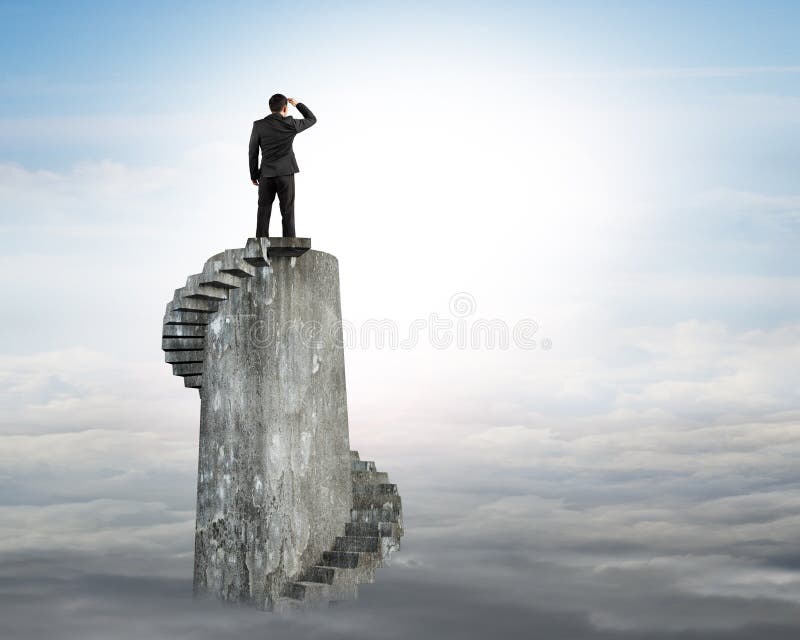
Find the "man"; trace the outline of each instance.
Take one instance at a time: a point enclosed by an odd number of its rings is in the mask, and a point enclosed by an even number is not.
[[[278,195],[282,221],[283,237],[295,237],[294,212],[294,199],[295,195],[294,174],[299,171],[292,146],[293,140],[296,134],[315,124],[316,118],[306,106],[292,98],[288,98],[281,94],[275,94],[269,99],[270,115],[254,122],[249,144],[249,167],[252,184],[259,187],[256,237],[267,237],[268,233],[272,204],[276,194]],[[303,116],[303,119],[296,119],[288,115],[288,104],[295,106]],[[260,171],[258,165],[258,156],[260,148],[262,159]]]

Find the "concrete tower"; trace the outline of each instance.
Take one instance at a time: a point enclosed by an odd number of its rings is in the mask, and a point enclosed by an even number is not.
[[[266,609],[296,608],[312,602],[329,602],[356,597],[356,584],[373,579],[375,569],[398,547],[402,529],[401,503],[395,484],[350,449],[337,258],[329,254],[311,250],[308,238],[251,238],[244,249],[228,250],[211,257],[201,273],[191,276],[166,307],[162,346],[175,375],[182,376],[187,387],[199,388],[201,404],[194,575],[194,593],[247,603]]]

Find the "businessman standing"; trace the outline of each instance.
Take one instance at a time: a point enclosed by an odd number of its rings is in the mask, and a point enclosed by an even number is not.
[[[293,98],[288,98],[281,94],[275,94],[269,99],[270,114],[261,120],[254,121],[249,144],[249,170],[253,185],[259,186],[256,237],[267,237],[272,206],[276,194],[278,195],[281,214],[283,237],[295,237],[294,210],[295,189],[294,174],[299,171],[292,146],[295,135],[316,123],[316,118],[306,106]],[[301,120],[288,115],[288,104],[295,106],[303,116]],[[260,170],[258,164],[259,148],[262,156]]]

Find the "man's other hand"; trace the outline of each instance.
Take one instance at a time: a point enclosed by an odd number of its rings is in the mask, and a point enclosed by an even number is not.
[[[298,101],[296,99],[292,98],[288,98],[287,100],[291,105],[296,107]]]
[[[252,184],[255,186],[259,186],[259,181],[257,180],[252,180]]]

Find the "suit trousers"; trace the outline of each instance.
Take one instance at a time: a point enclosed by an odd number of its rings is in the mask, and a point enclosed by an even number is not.
[[[256,237],[267,237],[269,233],[269,226],[272,207],[276,194],[279,199],[279,205],[282,218],[282,237],[295,237],[294,209],[295,191],[294,174],[280,176],[260,177],[259,182]]]

